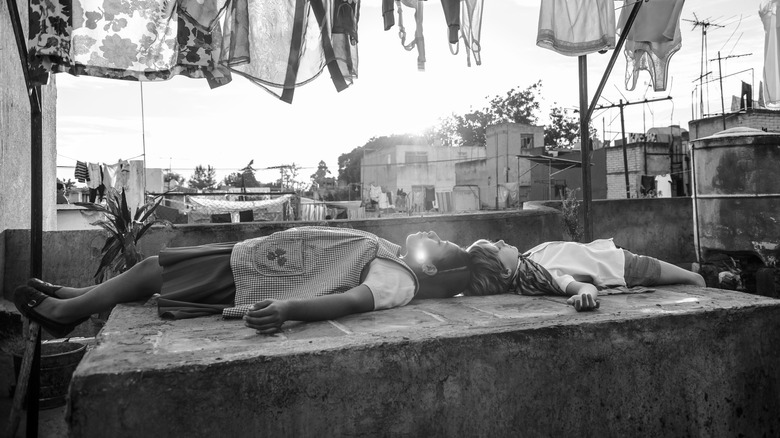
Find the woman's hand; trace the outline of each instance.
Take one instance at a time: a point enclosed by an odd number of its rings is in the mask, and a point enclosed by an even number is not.
[[[567,287],[567,293],[572,293],[572,295],[567,301],[567,303],[573,306],[578,311],[594,310],[599,308],[598,289],[593,284],[574,281]]]
[[[289,302],[281,300],[267,299],[253,305],[243,318],[247,327],[254,329],[261,334],[271,334],[279,330],[284,322],[288,320],[289,308]]]

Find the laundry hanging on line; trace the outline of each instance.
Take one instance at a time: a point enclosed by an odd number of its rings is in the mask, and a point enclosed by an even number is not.
[[[327,0],[312,2],[305,0],[183,0],[179,2],[164,0],[30,0],[29,60],[34,84],[46,84],[50,73],[66,73],[127,80],[152,81],[166,80],[176,75],[206,79],[212,88],[229,83],[236,72],[287,102],[292,102],[294,89],[313,80],[327,67],[337,90],[341,91],[351,85],[358,72],[357,35],[360,0]]]
[[[481,36],[482,14],[484,0],[441,0],[446,23],[447,37],[451,53],[457,56],[460,46],[460,40],[462,40],[467,59],[467,66],[471,67],[471,58],[474,58],[476,65],[481,65]],[[423,29],[425,0],[382,0],[383,23],[385,32],[395,25],[394,13],[397,9],[398,18],[399,36],[403,48],[408,51],[417,50],[418,55],[417,62],[419,71],[424,71],[426,62],[425,47],[425,41]],[[409,12],[414,11],[415,28],[414,37],[407,41],[407,34],[404,22],[404,8]]]
[[[666,90],[669,64],[672,57],[682,47],[682,39],[680,29],[680,20],[685,0],[653,0],[642,5],[626,38],[624,49],[627,61],[625,82],[627,90],[631,91],[635,89],[640,71],[645,70],[650,74],[653,89],[657,92]],[[633,5],[636,0],[624,0],[623,6],[617,27],[619,34],[624,30]]]
[[[542,0],[541,4],[536,45],[540,47],[552,50],[558,53],[569,56],[580,56],[614,49],[616,28],[614,5],[613,0]]]

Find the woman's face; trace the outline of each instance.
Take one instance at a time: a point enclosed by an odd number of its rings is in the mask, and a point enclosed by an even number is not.
[[[407,254],[412,257],[408,258],[420,264],[427,263],[435,265],[438,270],[445,270],[460,267],[463,265],[460,255],[463,251],[459,246],[449,241],[443,240],[433,231],[420,232],[407,236],[406,243]]]
[[[509,270],[510,274],[513,276],[517,268],[519,253],[518,249],[515,247],[506,243],[502,239],[496,242],[492,242],[482,239],[473,244],[493,249],[497,252],[497,256],[504,268]]]

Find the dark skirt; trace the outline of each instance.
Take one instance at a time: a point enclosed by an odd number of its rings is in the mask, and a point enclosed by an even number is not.
[[[235,296],[235,285],[230,264],[231,255],[235,242],[186,247],[166,248],[159,253],[159,263],[163,270],[162,276],[163,282],[158,304],[158,315],[164,318],[181,319],[220,314],[224,308],[233,307]]]

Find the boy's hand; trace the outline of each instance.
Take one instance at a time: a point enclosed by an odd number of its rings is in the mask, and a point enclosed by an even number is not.
[[[598,298],[598,292],[594,286],[591,290],[586,290],[570,297],[567,301],[567,303],[573,306],[578,311],[585,311],[598,309],[600,305]]]
[[[254,329],[260,334],[271,334],[279,330],[288,317],[288,302],[279,300],[267,299],[253,305],[243,318],[247,327]]]

